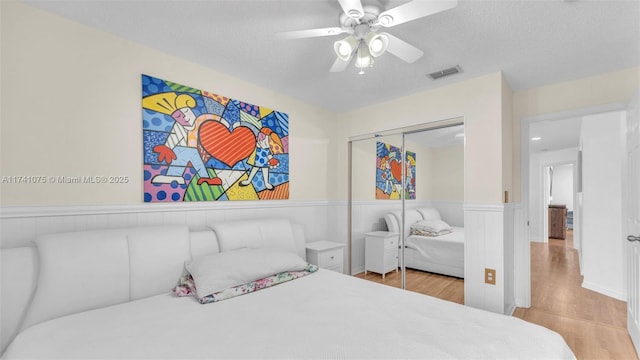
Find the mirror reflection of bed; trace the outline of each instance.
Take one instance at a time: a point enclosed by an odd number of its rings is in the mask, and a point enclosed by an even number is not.
[[[457,125],[419,131],[408,131],[392,134],[388,134],[352,141],[351,160],[351,273],[358,277],[396,287],[402,287],[401,252],[396,249],[395,256],[390,248],[399,243],[401,234],[405,244],[405,273],[404,284],[406,289],[458,303],[464,304],[464,215],[463,211],[464,191],[464,127],[459,120]],[[415,174],[411,175],[415,183],[415,199],[410,199],[405,191],[404,207],[400,196],[406,179],[396,186],[397,194],[392,191],[388,200],[372,195],[372,184],[378,180],[371,164],[376,160],[376,144],[387,143],[401,148],[404,140],[405,149],[415,154]],[[405,221],[404,229],[399,225],[404,217]]]

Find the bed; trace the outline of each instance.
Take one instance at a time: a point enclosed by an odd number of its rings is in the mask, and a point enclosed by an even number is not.
[[[464,278],[464,228],[444,223],[438,210],[434,208],[405,209],[405,226],[404,231],[405,239],[405,267],[461,278]],[[428,236],[420,235],[418,231],[414,231],[413,226],[421,222],[426,222],[436,224],[451,231],[444,231]],[[402,215],[399,210],[385,215],[384,219],[388,229],[391,232],[401,233],[400,226]]]
[[[3,319],[3,331],[16,319],[18,332],[2,355],[4,359],[39,358],[87,359],[191,359],[270,358],[274,359],[343,358],[353,359],[374,358],[536,358],[575,359],[565,341],[555,332],[519,319],[472,308],[315,267],[304,260],[304,236],[301,228],[281,219],[233,222],[212,226],[212,230],[193,232],[179,226],[111,230],[48,235],[38,238],[36,249],[2,249],[3,315],[13,306],[12,317]],[[249,291],[245,284],[232,294],[226,289],[220,292],[227,295],[214,299],[200,296],[200,290],[214,283],[233,278],[235,282],[263,273],[282,270],[268,267],[281,264],[289,278]],[[19,282],[4,272],[22,270]],[[37,277],[37,286],[24,284]],[[191,294],[179,292],[186,289],[194,290]],[[20,302],[26,296],[33,301]],[[250,284],[265,284],[259,280]]]

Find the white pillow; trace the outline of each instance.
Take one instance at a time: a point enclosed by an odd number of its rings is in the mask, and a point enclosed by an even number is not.
[[[441,220],[441,216],[438,210],[434,208],[420,208],[416,210],[422,215],[423,219],[428,220]]]
[[[198,299],[225,289],[287,271],[300,271],[306,268],[307,262],[295,254],[283,249],[267,248],[252,249],[247,248],[225,252],[209,254],[189,261],[184,265],[194,279]]]
[[[298,251],[291,224],[288,219],[259,219],[250,221],[245,220],[229,221],[212,225],[211,227],[214,231],[218,240],[220,252],[225,252],[242,248],[279,248],[288,250],[294,253]]]
[[[391,214],[386,214],[384,217],[387,226],[387,230],[392,233],[398,233],[400,232],[398,220],[397,222],[395,215]]]
[[[423,220],[419,221],[412,225],[412,228],[435,233],[439,233],[443,231],[451,230],[451,227],[445,222],[441,220]]]

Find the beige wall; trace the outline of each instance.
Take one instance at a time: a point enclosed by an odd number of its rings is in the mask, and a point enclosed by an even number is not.
[[[452,146],[450,147],[434,148],[430,149],[431,165],[423,176],[429,179],[430,183],[428,189],[426,200],[439,201],[464,201],[464,146]]]
[[[128,184],[0,184],[1,205],[31,205],[137,203],[143,200],[142,175],[141,74],[147,74],[288,113],[290,121],[290,198],[294,200],[323,200],[327,198],[329,166],[327,125],[336,115],[238,79],[70,21],[18,2],[1,1],[1,126],[0,130],[1,176],[129,176]]]
[[[521,153],[521,122],[523,118],[534,117],[549,114],[561,113],[578,109],[582,109],[619,103],[627,103],[640,86],[640,67],[635,67],[622,70],[579,79],[516,92],[513,95],[513,126],[512,130],[513,148],[513,183],[514,201],[521,201],[521,175],[520,171]]]
[[[290,115],[291,147],[291,200],[346,200],[347,137],[369,132],[462,116],[467,117],[467,145],[477,149],[468,161],[494,170],[471,170],[478,182],[468,184],[475,194],[470,201],[498,202],[500,191],[493,174],[500,174],[500,143],[494,132],[500,121],[500,74],[498,73],[364,109],[361,117],[355,113],[334,114],[212,70],[73,22],[18,2],[2,2],[1,122],[0,135],[1,176],[68,176],[101,175],[127,176],[131,180],[126,184],[0,184],[2,205],[32,205],[138,203],[142,201],[142,140],[140,100],[140,74],[144,73],[286,112]],[[494,189],[485,192],[486,184]]]
[[[423,92],[350,112],[341,117],[342,126],[337,130],[332,142],[337,145],[331,149],[335,152],[334,159],[346,159],[346,146],[341,146],[344,140],[354,136],[460,117],[464,117],[465,129],[465,186],[464,191],[465,203],[494,204],[502,202],[502,136],[501,128],[502,122],[502,93],[503,82],[501,73],[494,73],[474,79]],[[346,179],[347,165],[346,160],[334,163],[336,179]],[[337,185],[329,195],[333,199],[341,199],[346,197],[346,181]]]
[[[502,167],[503,171],[502,178],[503,191],[507,193],[508,200],[503,194],[503,201],[508,202],[512,201],[511,197],[514,191],[513,186],[512,171],[513,173],[513,148],[514,144],[512,135],[513,131],[513,93],[504,76],[502,79],[502,130]]]

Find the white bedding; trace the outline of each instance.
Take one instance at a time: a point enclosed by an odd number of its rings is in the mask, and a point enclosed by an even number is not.
[[[570,359],[575,357],[559,334],[513,317],[495,314],[321,269],[314,274],[253,293],[202,306],[192,297],[178,298],[169,293],[50,320],[31,327],[19,334],[4,354],[6,359],[31,358],[107,358],[185,359],[212,358],[407,358]]]
[[[412,235],[407,238],[405,242],[405,267],[438,273],[463,278],[464,276],[464,228],[460,227],[452,227],[453,231],[452,233],[434,237],[429,237],[417,235]]]

